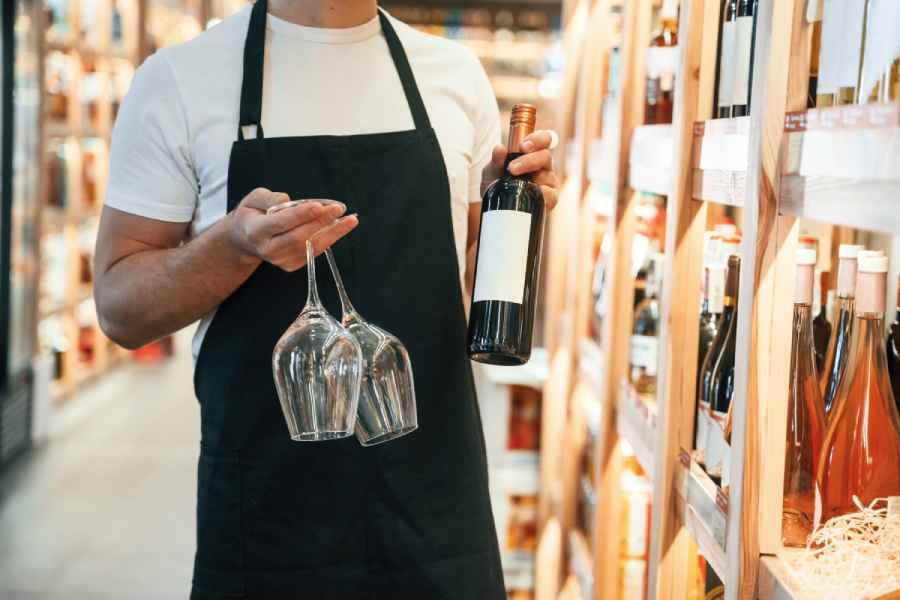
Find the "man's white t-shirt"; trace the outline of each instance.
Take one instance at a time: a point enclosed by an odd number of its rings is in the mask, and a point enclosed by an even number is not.
[[[113,131],[106,207],[162,221],[191,223],[190,236],[199,235],[226,214],[228,164],[231,147],[237,136],[244,45],[251,7],[247,7],[191,41],[156,52],[138,70],[121,108]],[[367,134],[411,129],[415,126],[377,17],[360,26],[342,29],[326,29],[300,26],[268,15],[261,124],[267,137]],[[468,203],[480,201],[481,170],[489,163],[493,147],[500,141],[499,111],[491,86],[477,57],[460,44],[420,32],[389,16],[404,47],[444,157],[450,186],[453,226],[461,277],[465,271]],[[195,359],[213,312],[202,319],[194,338],[193,351]]]

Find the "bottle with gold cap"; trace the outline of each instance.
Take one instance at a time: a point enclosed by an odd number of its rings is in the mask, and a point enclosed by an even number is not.
[[[515,175],[510,172],[510,163],[523,154],[522,142],[535,128],[536,110],[529,104],[516,104],[511,111],[507,156],[503,175],[489,186],[483,196],[479,238],[467,343],[468,355],[473,360],[496,365],[518,365],[527,362],[530,357],[545,215],[545,203],[540,187],[526,175]]]

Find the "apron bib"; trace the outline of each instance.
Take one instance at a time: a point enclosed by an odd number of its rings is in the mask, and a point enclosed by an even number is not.
[[[195,370],[195,389],[201,405],[201,447],[198,479],[197,540],[192,599],[358,600],[417,599],[501,600],[506,597],[489,498],[484,441],[465,344],[466,329],[452,226],[449,184],[441,152],[403,48],[389,20],[379,11],[380,23],[415,123],[414,130],[366,135],[265,138],[260,126],[267,1],[258,0],[252,10],[245,47],[238,138],[231,150],[228,179],[228,211],[233,210],[247,193],[260,186],[298,198],[335,198],[359,214],[360,226],[332,247],[351,299],[365,318],[395,334],[406,345],[412,361],[418,405],[419,430],[381,446],[363,448],[354,437],[330,442],[302,443],[290,440],[273,381],[270,355],[277,340],[303,307],[307,288],[305,271],[288,273],[266,263],[221,304],[203,342]],[[322,303],[339,319],[341,309],[328,268],[317,269]],[[244,139],[243,127],[255,125],[256,138]]]

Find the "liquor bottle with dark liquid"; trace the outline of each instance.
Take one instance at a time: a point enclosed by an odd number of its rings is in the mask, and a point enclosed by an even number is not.
[[[721,481],[723,466],[727,450],[724,433],[729,410],[734,392],[736,334],[736,318],[732,318],[725,329],[721,350],[710,372],[708,397],[710,404],[711,425],[709,431],[707,444],[706,471],[717,484]],[[741,258],[732,254],[728,259],[728,265],[726,279],[726,308],[729,303],[736,307],[739,291],[739,281]]]
[[[818,481],[822,496],[822,515],[824,520],[858,510],[854,497],[865,506],[878,498],[888,498],[890,503],[900,502],[900,419],[888,377],[883,334],[888,260],[885,256],[869,255],[860,258],[856,290],[856,315],[846,375],[841,383],[826,433],[818,468]]]
[[[790,374],[785,451],[783,510],[782,515],[782,542],[788,546],[804,546],[813,528],[816,516],[816,503],[819,496],[816,486],[817,465],[824,431],[824,413],[817,378],[812,320],[813,283],[816,253],[809,249],[798,249],[796,256],[796,274]]]
[[[661,19],[660,29],[653,38],[646,56],[645,119],[645,124],[662,124],[671,123],[674,97],[674,88],[678,59],[677,49],[678,15],[678,7],[677,0],[664,0],[660,15]]]
[[[699,367],[696,381],[698,389],[695,435],[695,458],[700,465],[705,464],[706,444],[709,432],[710,418],[709,386],[712,368],[715,364],[715,358],[721,350],[723,327],[727,328],[734,315],[735,307],[726,305],[725,290],[725,269],[721,264],[712,263],[705,269],[708,280],[710,324],[706,333],[713,333],[710,342],[703,349],[704,335],[701,331],[701,351],[698,355]],[[701,329],[705,326],[701,320]]]
[[[732,111],[732,117],[739,117],[749,114],[752,83],[754,38],[757,8],[758,0],[738,0],[735,24],[735,68],[733,88]]]
[[[830,271],[822,271],[819,276],[818,305],[813,307],[815,316],[812,323],[816,360],[817,373],[821,373],[824,363],[828,345],[831,335],[832,327],[827,318],[827,300],[830,287]]]
[[[523,154],[520,144],[535,128],[536,110],[532,105],[518,104],[511,109],[508,148],[504,174],[488,187],[483,197],[480,229],[467,344],[468,355],[472,360],[499,365],[520,365],[530,359],[545,214],[544,200],[540,187],[527,176],[513,176],[508,169],[509,163]]]
[[[713,110],[717,118],[730,118],[732,114],[732,101],[734,93],[735,42],[735,22],[737,7],[737,0],[723,0],[721,8],[721,15],[720,38],[717,77],[716,105]]]
[[[663,255],[657,253],[652,256],[646,287],[647,296],[638,306],[635,313],[632,335],[630,341],[630,381],[639,394],[654,394],[656,390],[656,380],[658,365],[659,294],[662,284]]]
[[[819,383],[822,395],[826,418],[830,418],[833,402],[847,363],[847,353],[853,326],[854,297],[857,273],[857,256],[862,247],[858,245],[842,244],[839,249],[835,306],[832,318],[832,332],[826,352]]]
[[[895,317],[889,328],[887,339],[886,348],[887,362],[889,374],[891,381],[893,394],[899,410],[900,410],[900,277],[898,277],[897,299]]]
[[[724,273],[719,267],[705,266],[704,273],[703,293],[699,326],[699,336],[697,378],[698,382],[703,360],[716,335],[718,317],[721,313],[724,299],[724,280],[720,275]],[[717,273],[714,277],[711,273],[711,269],[716,269]],[[719,280],[714,283],[713,279]]]

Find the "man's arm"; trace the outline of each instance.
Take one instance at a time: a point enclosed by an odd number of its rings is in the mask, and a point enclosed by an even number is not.
[[[306,264],[305,241],[313,238],[317,254],[351,231],[358,223],[355,214],[340,218],[346,208],[340,205],[303,204],[267,216],[266,209],[288,199],[287,195],[259,188],[250,193],[237,208],[200,236],[182,245],[189,224],[165,222],[137,216],[106,207],[102,214],[95,255],[95,296],[101,329],[114,341],[127,348],[135,348],[180,329],[209,313],[243,283],[263,260],[291,272]]]

